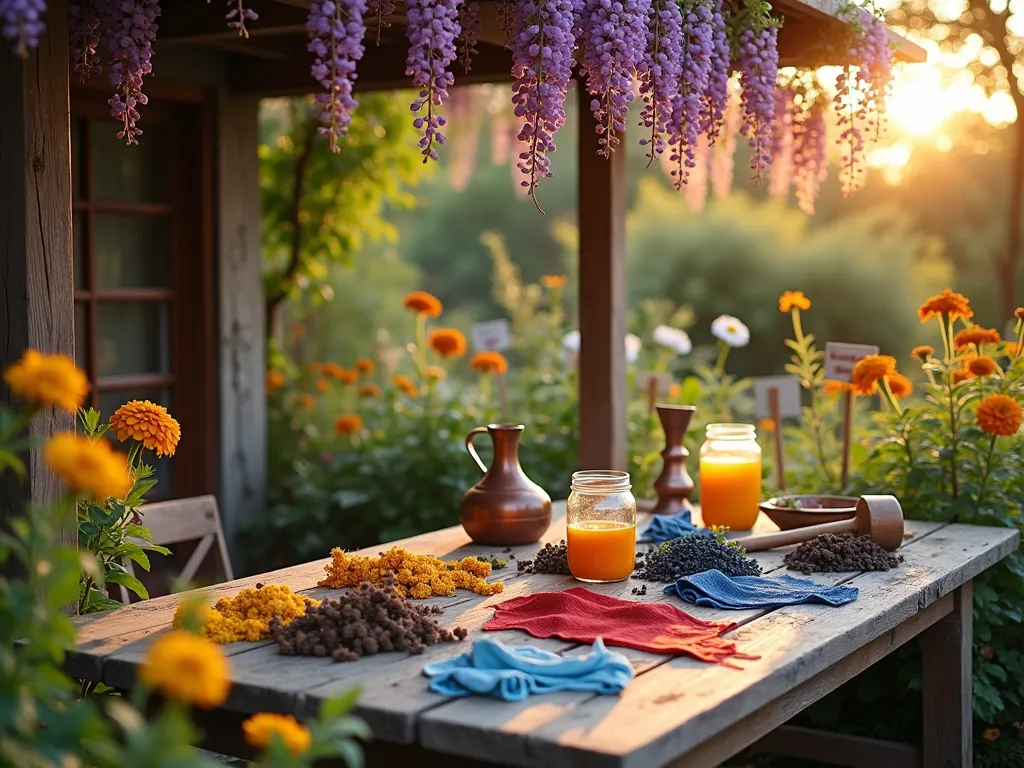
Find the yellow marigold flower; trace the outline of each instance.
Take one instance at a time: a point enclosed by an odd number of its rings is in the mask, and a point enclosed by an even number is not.
[[[443,381],[447,376],[447,372],[443,367],[432,365],[430,366],[426,366],[423,372],[425,378],[436,381]]]
[[[356,360],[355,366],[357,371],[364,375],[372,375],[376,370],[376,365],[374,361],[365,357],[361,357]]]
[[[252,716],[243,722],[243,729],[245,741],[250,745],[258,749],[264,749],[270,745],[276,735],[293,755],[303,755],[309,748],[311,743],[311,736],[307,727],[297,721],[293,716],[270,713],[259,713]]]
[[[473,369],[483,373],[494,373],[503,374],[507,372],[508,368],[508,364],[507,360],[500,352],[492,351],[483,351],[473,355],[469,363]]]
[[[416,397],[418,394],[418,390],[415,383],[409,377],[399,374],[398,374],[393,377],[393,382],[396,387],[404,392],[408,397]]]
[[[344,369],[337,362],[329,362],[322,364],[320,372],[324,375],[335,379],[342,382]]]
[[[563,275],[543,275],[540,279],[541,286],[551,289],[560,289],[565,287],[567,283],[567,277]]]
[[[266,380],[266,391],[269,393],[277,390],[284,386],[285,382],[284,374],[280,371],[275,369],[271,369],[267,371]]]
[[[491,573],[491,565],[471,556],[458,561],[444,561],[436,557],[425,555],[415,555],[400,547],[394,547],[376,557],[358,556],[336,548],[331,551],[331,562],[325,566],[325,578],[317,584],[334,589],[359,586],[364,580],[380,586],[390,572],[395,575],[396,592],[403,596],[418,598],[437,596],[452,596],[458,588],[470,590],[483,597],[501,593],[505,587],[502,582],[488,583],[485,578]]]
[[[316,401],[314,397],[304,392],[298,399],[298,404],[306,410],[309,411],[313,411],[316,405]]]
[[[359,377],[358,371],[350,369],[342,369],[338,375],[339,381],[346,384],[354,384],[358,381]]]
[[[1020,429],[1024,416],[1021,405],[1010,396],[999,394],[986,396],[979,406],[976,417],[979,428],[992,435],[1014,436]]]
[[[963,329],[956,333],[953,340],[954,348],[958,350],[965,349],[973,344],[979,346],[982,344],[998,344],[1002,340],[999,332],[994,329],[988,329],[978,326],[974,326],[970,328]]]
[[[925,363],[929,359],[934,356],[935,351],[933,347],[929,345],[921,345],[914,347],[911,351],[911,356]]]
[[[44,455],[46,462],[69,488],[76,493],[87,493],[99,502],[111,498],[124,499],[132,484],[126,455],[116,450],[105,440],[92,441],[73,432],[56,434],[46,445]]]
[[[850,389],[850,385],[847,383],[835,380],[827,380],[824,382],[823,389],[824,393],[828,396],[836,396]]]
[[[758,426],[761,431],[767,433],[774,433],[776,429],[776,424],[774,420],[770,418],[762,418],[759,422]]]
[[[998,367],[994,359],[988,356],[974,356],[967,360],[966,365],[967,369],[972,376],[977,377],[986,377],[995,373]]]
[[[438,317],[442,312],[442,304],[438,298],[431,294],[425,291],[415,291],[407,294],[403,301],[403,305],[405,308],[428,317]]]
[[[315,386],[318,393],[322,394],[326,393],[329,387],[329,383],[328,379],[321,377],[316,382]]]
[[[88,378],[75,364],[71,358],[61,354],[45,355],[28,348],[19,360],[6,368],[2,376],[14,395],[37,406],[58,408],[70,413],[77,413],[89,390]]]
[[[951,320],[972,318],[973,314],[969,301],[965,295],[946,289],[940,293],[927,299],[918,309],[919,318],[924,322],[937,315],[943,316],[948,315]]]
[[[179,630],[175,630],[159,638],[152,644],[139,671],[142,681],[164,696],[205,709],[221,705],[226,700],[231,686],[228,661],[216,644],[207,638]]]
[[[781,312],[788,313],[794,308],[801,310],[808,310],[811,305],[810,300],[804,295],[802,291],[786,291],[779,297],[779,308]]]
[[[856,362],[851,375],[853,390],[859,394],[869,395],[875,392],[879,381],[895,373],[896,369],[896,359],[887,355],[869,355]]]
[[[467,346],[466,338],[459,330],[452,328],[443,328],[432,331],[428,337],[428,342],[435,352],[444,358],[455,357],[461,357],[465,354]]]
[[[132,400],[118,408],[110,418],[109,423],[120,441],[132,439],[144,445],[146,449],[154,450],[157,456],[173,456],[181,436],[181,429],[179,424],[164,407],[149,401]]]
[[[358,414],[345,414],[338,417],[335,423],[335,433],[342,436],[351,434],[360,431],[363,426],[363,420]]]
[[[381,392],[380,388],[378,385],[371,383],[364,383],[359,390],[359,396],[366,398],[375,398],[380,396]]]
[[[997,728],[990,728],[983,731],[983,736],[986,740],[990,741],[994,741],[998,739],[1000,735],[1000,730]]]
[[[913,390],[913,385],[909,378],[897,372],[896,372],[887,377],[887,382],[893,397],[899,399],[907,396],[911,394]]]

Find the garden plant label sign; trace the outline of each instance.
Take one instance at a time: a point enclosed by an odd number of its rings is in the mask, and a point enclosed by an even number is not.
[[[511,347],[511,337],[509,321],[504,318],[475,324],[472,332],[474,349],[478,352],[483,351],[503,351]]]
[[[801,413],[801,396],[799,379],[794,376],[766,376],[752,379],[754,387],[756,417],[759,419],[776,417],[771,411],[770,393],[773,388],[778,391],[779,413],[779,418],[799,417]]]
[[[869,355],[876,355],[880,351],[878,346],[828,342],[826,346],[824,379],[850,383],[853,369],[857,362]]]

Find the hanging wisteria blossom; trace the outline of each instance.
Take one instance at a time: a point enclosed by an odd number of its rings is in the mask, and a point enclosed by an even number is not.
[[[417,99],[411,103],[411,111],[418,116],[414,120],[415,128],[424,132],[419,144],[425,161],[439,159],[435,143],[442,147],[447,139],[441,130],[447,120],[434,109],[441,106],[449,94],[447,90],[455,80],[449,68],[456,56],[455,40],[460,32],[458,17],[458,0],[407,0],[407,35],[410,45],[406,61],[406,75],[411,76],[413,85],[420,89]],[[418,114],[425,109],[425,115]]]
[[[647,25],[647,38],[646,47],[638,68],[639,90],[644,103],[639,122],[650,136],[642,138],[640,144],[649,146],[648,157],[648,166],[663,153],[667,140],[672,136],[673,113],[676,106],[683,66],[682,18],[677,0],[652,0]]]
[[[620,142],[618,134],[625,131],[628,108],[633,98],[633,78],[643,58],[647,43],[646,26],[652,0],[586,0],[583,21],[583,56],[580,68],[585,77],[588,90],[592,97],[591,110],[597,123],[596,129],[599,136],[599,153],[608,158]]]
[[[479,52],[477,46],[479,33],[481,29],[480,8],[479,3],[474,0],[467,2],[461,2],[459,8],[459,17],[460,33],[457,46],[459,63],[467,74],[471,71],[472,60]]]
[[[24,59],[28,54],[29,49],[37,47],[45,26],[42,17],[46,9],[45,0],[0,0],[0,33],[8,39],[15,41],[15,52]]]
[[[352,96],[356,73],[356,63],[363,57],[364,47],[366,0],[314,0],[310,6],[307,28],[310,38],[307,49],[316,56],[311,72],[323,90],[316,94],[315,100],[322,108],[319,131],[328,137],[330,152],[340,152],[339,140],[347,134],[358,101]]]
[[[742,101],[742,122],[740,130],[747,139],[751,152],[750,166],[755,180],[759,182],[771,161],[770,149],[774,111],[774,89],[778,73],[777,28],[771,21],[754,17],[739,32],[734,58],[734,66],[740,74]]]
[[[682,42],[684,52],[681,74],[676,91],[670,125],[671,159],[676,165],[672,176],[677,189],[687,182],[689,171],[695,166],[694,154],[700,133],[701,109],[710,86],[714,57],[713,8],[708,0],[697,0],[683,7],[682,26]]]
[[[241,37],[248,38],[249,33],[245,22],[258,20],[258,13],[253,9],[246,7],[245,0],[227,0],[227,4],[228,10],[226,14],[227,24],[229,28],[236,30]]]
[[[83,0],[69,3],[69,52],[73,71],[84,82],[94,73],[102,71],[99,49],[101,38],[101,25],[100,6],[106,4],[106,0]]]
[[[825,115],[827,104],[824,96],[820,96],[794,116],[793,131],[793,163],[794,185],[798,206],[809,215],[814,213],[816,201],[821,184],[827,173],[827,123]]]
[[[796,107],[796,94],[794,88],[788,85],[776,88],[775,93],[774,119],[770,149],[772,161],[769,186],[769,195],[776,197],[784,197],[788,195],[793,176],[793,129],[794,111]]]
[[[700,132],[706,134],[711,145],[715,143],[722,128],[729,97],[729,89],[730,69],[732,57],[723,10],[722,0],[711,0],[712,49],[707,88],[703,94],[699,127]]]
[[[395,13],[395,4],[394,0],[369,0],[367,9],[371,24],[376,34],[376,43],[379,47],[381,40],[381,33],[382,29],[390,28],[391,24],[386,17],[390,16]]]
[[[524,0],[515,4],[511,43],[513,55],[513,101],[516,117],[523,123],[517,138],[527,146],[519,155],[518,169],[526,178],[520,183],[541,210],[535,192],[539,180],[551,176],[549,153],[555,150],[554,136],[565,122],[564,103],[571,76],[572,56],[576,40],[573,35],[574,17],[579,8],[577,0]]]
[[[128,144],[137,144],[137,137],[143,133],[136,125],[140,116],[137,107],[147,104],[148,100],[143,91],[143,77],[152,71],[152,45],[157,33],[156,20],[160,13],[159,0],[120,0],[111,4],[107,37],[110,62],[109,75],[111,84],[115,86],[115,94],[108,100],[112,116],[121,123],[122,129],[116,135]]]

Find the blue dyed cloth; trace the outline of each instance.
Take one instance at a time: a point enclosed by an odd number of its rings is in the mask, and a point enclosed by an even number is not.
[[[508,701],[521,701],[530,695],[566,691],[580,691],[601,694],[618,694],[629,684],[634,675],[631,663],[620,653],[607,650],[600,637],[595,640],[590,653],[582,657],[566,657],[533,647],[508,647],[499,641],[486,637],[475,640],[471,651],[450,659],[428,664],[423,669],[423,674],[431,679],[428,686],[431,691],[450,697],[461,697],[475,694]]]
[[[729,577],[717,569],[679,578],[676,582],[665,587],[665,593],[679,595],[684,601],[697,605],[725,609],[773,608],[808,603],[815,603],[838,606],[853,602],[858,596],[857,588],[824,585],[808,580],[785,575],[774,577],[749,576]]]
[[[693,534],[712,535],[712,530],[700,528],[693,524],[691,520],[691,514],[689,510],[674,515],[654,515],[649,525],[641,534],[639,540],[652,542],[658,544]]]

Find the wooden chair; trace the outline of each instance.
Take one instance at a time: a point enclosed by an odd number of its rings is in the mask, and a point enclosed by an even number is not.
[[[199,541],[179,576],[187,582],[193,579],[212,547],[216,543],[226,581],[233,581],[233,573],[219,516],[216,498],[210,495],[147,504],[139,510],[144,520],[142,524],[148,528],[155,544],[169,547],[184,542]],[[130,592],[121,585],[121,601],[127,605],[130,601]],[[129,573],[136,575],[131,561],[125,560],[125,565]]]

